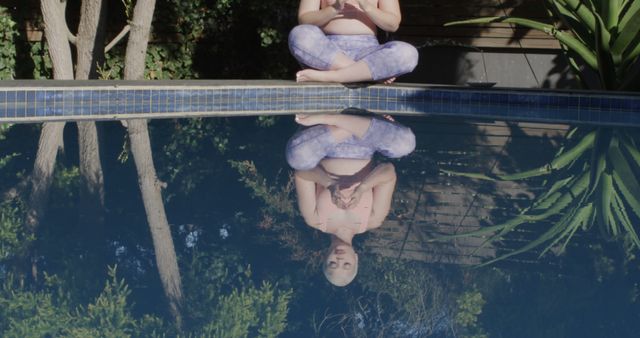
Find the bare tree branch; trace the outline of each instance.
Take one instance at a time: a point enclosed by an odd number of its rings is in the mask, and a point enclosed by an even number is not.
[[[114,46],[124,38],[129,31],[130,31],[131,27],[130,25],[126,25],[121,31],[105,48],[104,52],[105,54],[109,52]]]

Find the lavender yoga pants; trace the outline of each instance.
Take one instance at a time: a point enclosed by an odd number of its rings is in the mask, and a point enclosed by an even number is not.
[[[328,125],[316,125],[299,131],[290,138],[286,147],[286,159],[290,166],[297,170],[309,170],[317,166],[323,158],[370,159],[376,151],[389,158],[398,158],[409,154],[415,149],[415,137],[411,129],[400,124],[379,118],[373,118],[368,129],[362,138],[352,136],[339,143],[335,141]]]
[[[294,27],[289,36],[289,48],[294,57],[301,63],[309,67],[321,70],[329,70],[337,54],[343,53],[355,61],[364,61],[369,67],[373,80],[377,81],[409,73],[416,67],[418,60],[418,53],[416,48],[410,44],[399,41],[393,41],[380,45],[374,35],[327,35],[317,26],[305,24]]]

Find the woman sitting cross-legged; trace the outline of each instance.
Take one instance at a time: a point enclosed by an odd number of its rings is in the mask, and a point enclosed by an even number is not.
[[[336,82],[343,83],[369,81],[383,81],[387,83],[394,81],[397,76],[411,72],[416,67],[418,60],[418,53],[415,47],[405,42],[393,41],[380,45],[376,37],[378,28],[387,31],[397,31],[401,20],[401,15],[398,0],[301,0],[298,12],[298,18],[300,25],[295,27],[289,34],[289,47],[294,57],[301,63],[311,68],[300,71],[296,74],[297,81]]]
[[[372,159],[375,152],[391,158],[397,158],[410,154],[415,147],[415,137],[410,129],[402,125],[385,119],[351,115],[297,115],[296,122],[309,127],[298,132],[288,141],[286,153],[287,161],[295,170],[295,181],[299,209],[307,224],[330,235],[331,243],[324,264],[324,274],[331,283],[337,286],[345,286],[355,278],[358,268],[358,257],[352,245],[353,237],[381,225],[389,212],[396,181],[395,167],[390,163],[375,165]]]

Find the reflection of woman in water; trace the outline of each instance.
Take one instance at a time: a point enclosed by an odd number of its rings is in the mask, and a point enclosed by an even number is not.
[[[377,28],[387,31],[396,31],[401,21],[401,15],[398,0],[301,0],[298,12],[299,25],[292,30],[289,36],[289,46],[292,53],[299,62],[312,68],[303,70],[296,74],[297,81],[340,82],[381,81],[392,82],[397,76],[411,72],[417,66],[418,54],[416,48],[405,42],[393,41],[380,45],[376,39]]]
[[[351,282],[357,273],[358,265],[358,257],[352,246],[352,240],[355,235],[380,226],[388,214],[396,181],[395,169],[391,163],[386,163],[375,166],[372,160],[373,155],[376,151],[387,157],[395,158],[404,156],[412,152],[415,147],[415,138],[410,129],[394,122],[384,119],[342,114],[338,115],[297,115],[296,122],[305,126],[312,126],[297,133],[289,140],[286,151],[287,161],[295,170],[295,180],[300,212],[308,225],[331,235],[331,244],[324,265],[325,276],[333,285],[344,286]]]

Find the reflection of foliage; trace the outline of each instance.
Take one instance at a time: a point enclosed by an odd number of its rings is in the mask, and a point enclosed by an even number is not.
[[[292,292],[276,292],[269,283],[265,283],[258,289],[251,287],[240,292],[236,289],[230,294],[221,298],[214,312],[218,315],[217,319],[209,323],[203,330],[203,334],[208,337],[276,337],[283,332],[286,326],[287,304]]]
[[[259,173],[253,162],[249,161],[230,161],[232,168],[236,169],[240,175],[240,179],[252,192],[253,197],[260,199],[264,205],[261,209],[261,219],[258,225],[262,228],[276,234],[278,241],[287,248],[291,250],[291,258],[298,261],[305,260],[314,265],[318,265],[321,254],[317,241],[311,241],[301,228],[295,225],[297,213],[292,196],[294,188],[293,178],[289,176],[286,184],[280,184],[277,180],[271,185],[263,175]]]
[[[12,154],[4,155],[0,155],[0,170],[6,166],[10,161],[20,155],[17,153],[10,153]],[[0,141],[2,141],[6,139],[5,133],[14,125],[11,124],[0,124]]]
[[[229,135],[230,131],[225,119],[204,119],[196,118],[192,119],[175,120],[172,125],[152,126],[155,132],[170,132],[171,134],[161,139],[167,141],[162,147],[163,158],[166,162],[159,165],[159,175],[170,184],[177,184],[178,191],[185,195],[189,195],[210,173],[211,169],[206,157],[201,154],[210,152],[213,148],[220,154],[224,154],[227,149]],[[169,193],[167,199],[173,198]]]
[[[626,131],[602,128],[585,134],[580,130],[574,130],[569,137],[570,144],[560,150],[554,159],[544,166],[520,173],[508,175],[488,175],[456,173],[465,176],[494,180],[518,180],[537,176],[548,175],[547,185],[548,189],[537,197],[531,206],[526,209],[518,216],[500,224],[487,227],[458,236],[493,234],[485,243],[499,240],[509,232],[526,223],[556,219],[555,223],[539,237],[521,248],[497,258],[496,260],[507,258],[547,243],[540,256],[558,245],[561,253],[578,229],[586,230],[597,224],[610,238],[623,240],[625,244],[640,249],[640,241],[633,222],[640,218],[640,154],[633,136]]]
[[[33,291],[20,288],[10,277],[5,282],[3,288],[0,292],[0,334],[4,337],[42,337],[51,336],[80,337],[135,337],[155,335],[166,331],[161,320],[156,317],[146,316],[139,320],[135,319],[130,311],[128,301],[130,291],[123,280],[117,280],[115,268],[109,268],[109,278],[103,290],[94,301],[86,306],[73,307],[64,295],[65,291],[56,287],[56,277],[48,276],[47,281],[48,287],[41,291]]]
[[[258,288],[254,286],[251,280],[251,269],[243,264],[239,255],[235,255],[231,253],[217,254],[206,254],[194,251],[189,268],[184,276],[186,296],[186,308],[189,319],[190,327],[194,333],[208,337],[275,337],[285,330],[286,324],[286,319],[291,291],[281,291],[268,283],[264,283]]]
[[[550,176],[546,183],[548,190],[536,198],[533,204],[518,216],[503,223],[482,229],[462,236],[494,233],[486,243],[498,240],[517,227],[525,223],[555,219],[555,224],[535,240],[521,248],[497,259],[502,259],[548,243],[541,255],[558,245],[561,253],[578,229],[586,230],[596,224],[610,237],[623,240],[628,247],[640,248],[640,240],[633,225],[640,217],[640,152],[632,135],[628,131],[602,128],[593,131],[576,128],[568,136],[569,146],[560,150],[554,159],[545,166],[517,174],[490,177],[486,175],[462,174],[468,176],[483,179],[514,180],[544,175]],[[571,34],[566,33],[554,26],[526,19],[509,17],[493,17],[454,22],[449,25],[476,23],[506,22],[540,30],[555,37],[562,45],[573,69],[579,77],[583,72],[576,59],[598,73],[601,88],[608,90],[637,90],[640,72],[637,62],[640,51],[640,1],[547,0],[546,4],[553,16],[571,30]]]
[[[66,167],[62,165],[58,164],[53,177],[52,188],[56,190],[60,197],[55,200],[55,203],[61,206],[65,206],[70,208],[75,205],[79,187],[80,185],[80,171],[78,166]]]
[[[448,296],[453,291],[452,284],[445,282],[435,269],[421,263],[367,254],[366,260],[362,261],[357,281],[364,290],[361,297],[350,297],[348,312],[341,314],[326,314],[322,320],[314,319],[316,336],[333,336],[330,332],[342,332],[345,337],[447,337],[452,336],[454,322],[452,321],[455,311],[455,305]]]
[[[464,294],[459,295],[456,301],[457,305],[457,312],[455,316],[455,323],[469,333],[467,333],[462,337],[469,338],[488,338],[486,334],[482,333],[482,329],[478,328],[478,316],[482,313],[482,309],[486,302],[481,292],[477,290],[472,290],[462,293]]]
[[[252,190],[253,195],[265,202],[265,207],[268,214],[283,214],[292,219],[296,213],[294,205],[291,196],[293,189],[293,181],[290,177],[288,181],[283,187],[276,188],[278,182],[273,185],[268,184],[267,180],[258,171],[253,162],[249,161],[230,161],[231,166],[237,170],[241,177],[240,179],[245,185]]]
[[[16,51],[14,39],[18,33],[15,28],[16,24],[12,19],[5,8],[0,6],[0,80],[4,80],[13,79],[15,75]]]
[[[33,236],[26,232],[23,226],[24,206],[16,200],[17,201],[6,201],[0,204],[0,262],[1,262],[14,257],[18,257],[24,254],[26,249],[34,239]]]

